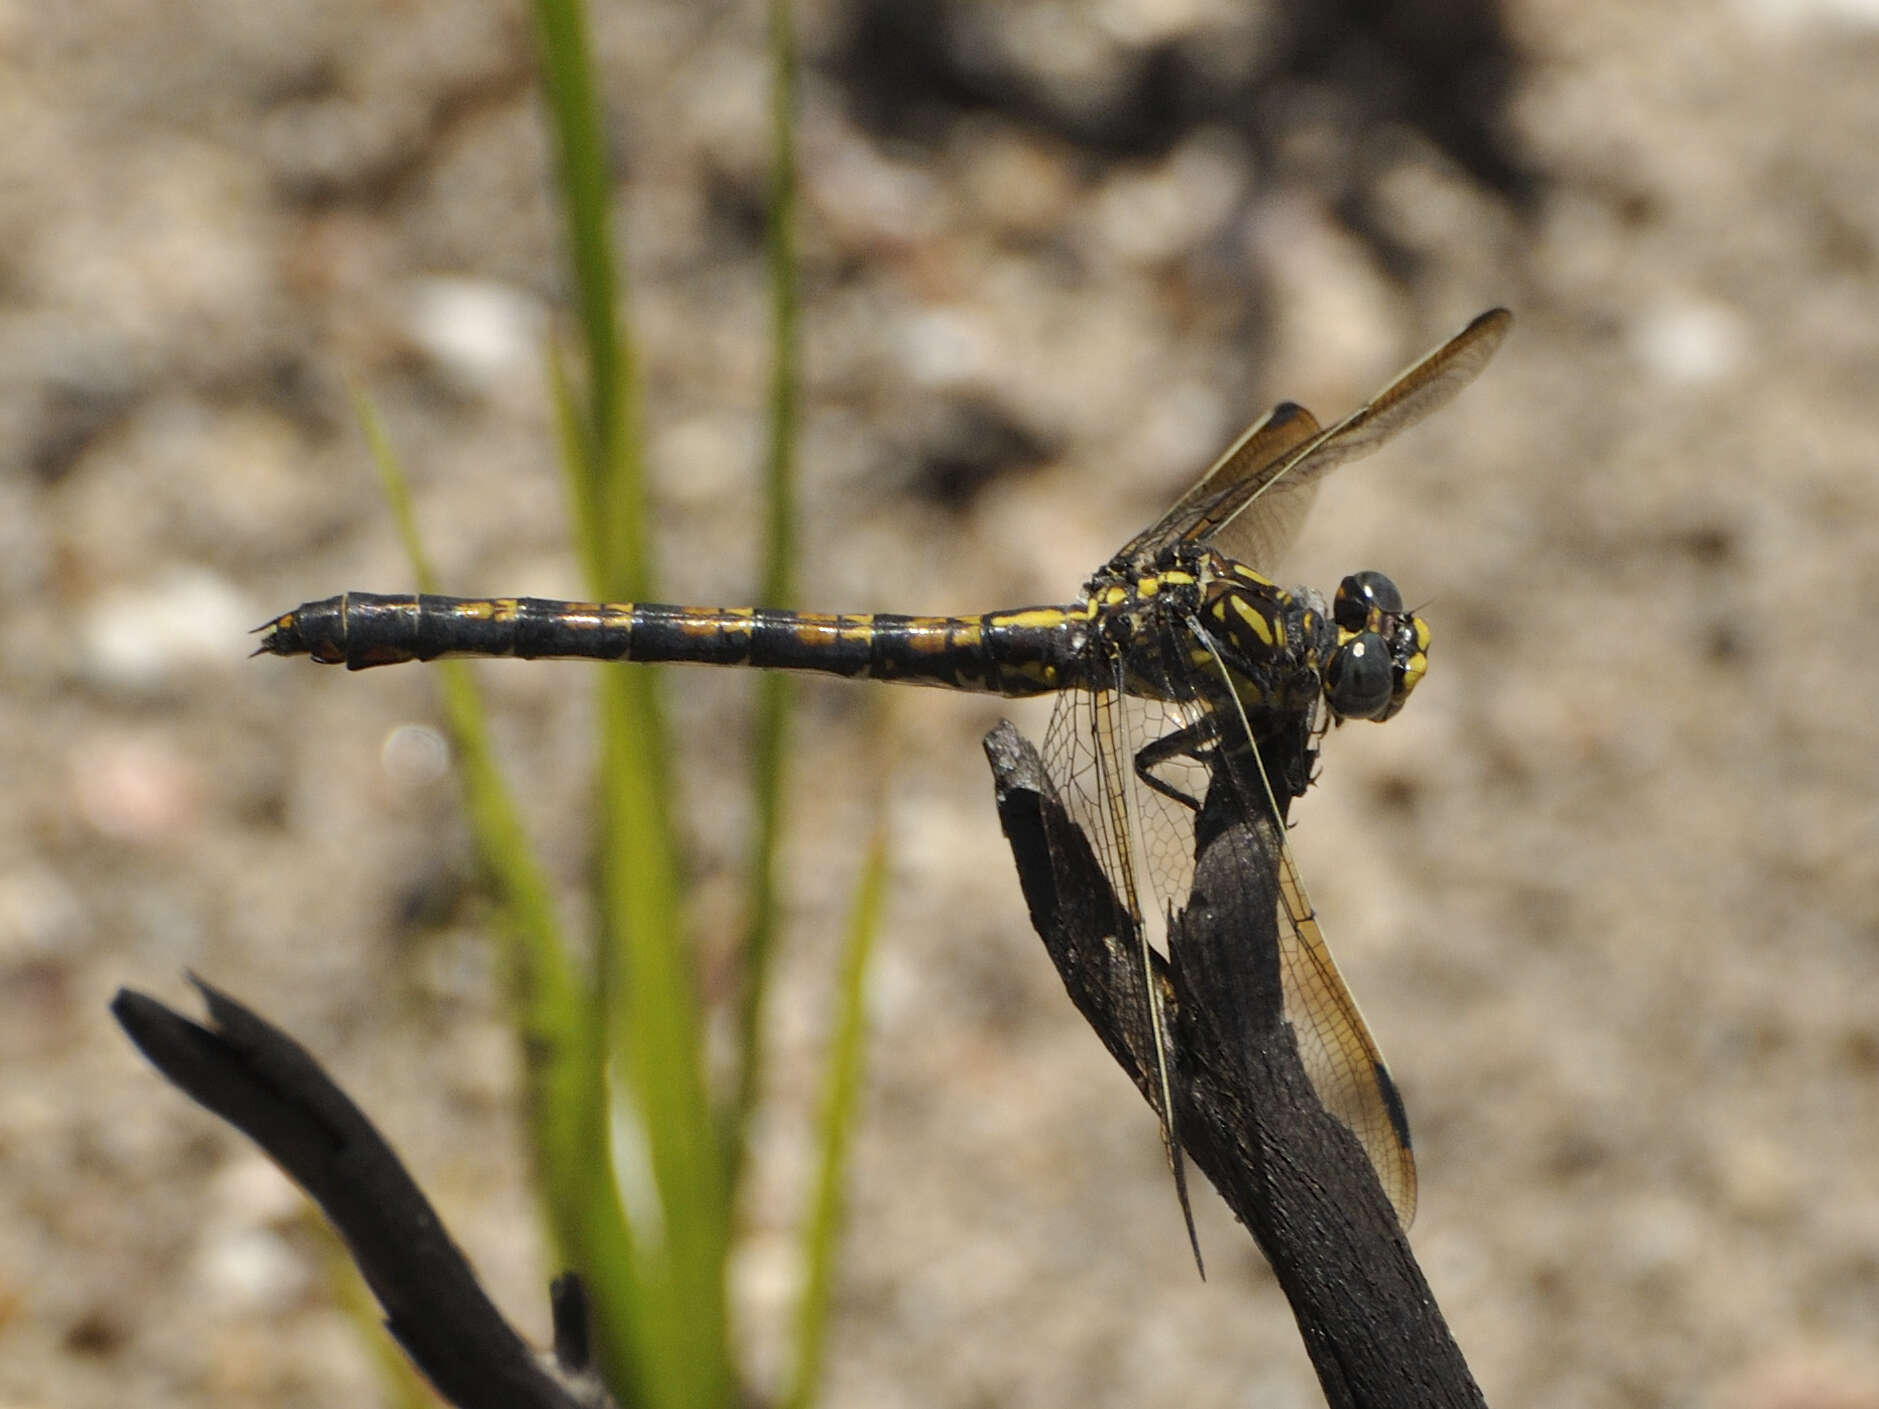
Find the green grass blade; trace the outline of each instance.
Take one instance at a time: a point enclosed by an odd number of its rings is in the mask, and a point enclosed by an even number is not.
[[[608,1121],[598,1027],[591,988],[577,974],[557,922],[548,881],[535,860],[510,791],[495,763],[480,697],[461,662],[436,662],[446,725],[452,737],[471,828],[500,905],[510,941],[507,966],[525,1058],[529,1123],[550,1233],[563,1261],[586,1277],[595,1310],[597,1339],[607,1346],[607,1369],[623,1402],[638,1402],[630,1387],[640,1378],[628,1329],[637,1322],[633,1243],[609,1164],[594,1153],[606,1148]],[[353,403],[420,590],[436,591],[435,577],[422,545],[406,479],[373,404],[355,389]]]
[[[592,487],[596,474],[593,459],[594,450],[560,345],[551,337],[544,346],[550,396],[554,413],[564,485],[570,507],[570,523],[585,581],[593,591],[606,580],[600,518]]]
[[[800,402],[799,313],[795,167],[796,46],[789,0],[770,0],[769,20],[772,96],[770,200],[766,223],[766,249],[771,306],[771,368],[765,484],[764,558],[759,599],[766,606],[794,606],[796,448]],[[778,672],[759,681],[753,740],[753,799],[755,819],[749,886],[750,918],[743,949],[735,1084],[727,1124],[728,1189],[735,1202],[746,1151],[747,1127],[762,1090],[764,1017],[778,921],[775,872],[782,825],[782,803],[791,696],[790,678]]]
[[[878,818],[855,893],[838,983],[838,1014],[825,1074],[825,1088],[818,1142],[822,1156],[803,1235],[804,1282],[795,1329],[795,1365],[792,1383],[783,1403],[786,1409],[809,1409],[819,1389],[833,1277],[843,1220],[843,1193],[852,1133],[860,1102],[866,1038],[866,981],[884,899],[888,852],[884,804],[877,801]]]
[[[605,146],[603,117],[595,81],[584,6],[580,0],[536,0],[533,7],[539,41],[540,70],[557,156],[564,225],[586,370],[583,460],[592,470],[580,487],[583,510],[597,528],[593,546],[598,549],[597,597],[615,600],[644,598],[651,579],[637,443],[637,379],[632,344],[624,334],[625,288],[616,271],[611,213],[611,169]]]
[[[632,384],[627,349],[618,335],[617,286],[612,249],[611,184],[599,98],[595,87],[584,7],[579,0],[536,0],[533,8],[538,41],[538,66],[555,146],[574,301],[586,357],[588,464],[605,464],[628,436],[619,391]],[[587,506],[598,521],[606,518],[606,505],[597,499]],[[589,480],[590,491],[604,491],[603,480]]]
[[[729,1404],[734,1396],[725,1308],[728,1220],[719,1143],[704,1080],[702,1007],[671,880],[675,863],[652,819],[663,805],[656,778],[629,726],[618,723],[641,710],[650,672],[610,671],[602,685],[603,716],[609,723],[603,746],[600,881],[603,915],[603,980],[610,1012],[609,1048],[617,1080],[623,1074],[633,1109],[619,1118],[636,1122],[658,1198],[659,1243],[642,1271],[654,1300],[647,1308],[648,1334],[659,1356],[661,1401],[680,1407]]]
[[[648,1371],[641,1388],[662,1409],[715,1409],[734,1397],[724,1302],[728,1231],[721,1153],[706,1089],[700,999],[678,903],[668,748],[654,672],[606,672],[599,686],[601,749],[597,844],[598,972],[616,1129],[633,1132],[634,1160],[650,1173],[655,1202],[628,1208],[639,1238],[637,1335]],[[572,500],[593,594],[604,600],[644,599],[652,580],[646,543],[634,363],[621,316],[621,285],[615,274],[609,206],[610,182],[583,8],[578,0],[535,0],[543,79],[562,174],[561,191],[586,365],[585,406],[560,377],[564,423],[583,426]]]

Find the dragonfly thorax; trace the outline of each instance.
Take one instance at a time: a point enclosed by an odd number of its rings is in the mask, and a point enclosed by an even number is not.
[[[1335,632],[1317,593],[1287,591],[1245,566],[1207,548],[1184,544],[1168,549],[1142,568],[1123,562],[1113,563],[1088,584],[1086,602],[1092,629],[1090,646],[1102,662],[1089,672],[1094,687],[1117,681],[1126,694],[1168,701],[1226,704],[1229,686],[1241,708],[1254,711],[1312,708],[1322,688],[1322,669],[1335,645]]]
[[[1199,564],[1201,588],[1196,620],[1203,634],[1199,644],[1211,659],[1194,661],[1214,681],[1228,675],[1241,707],[1250,711],[1313,709],[1336,637],[1319,595],[1309,589],[1284,589],[1253,569],[1214,550],[1205,550]]]
[[[1329,610],[1320,594],[1308,588],[1288,589],[1212,548],[1179,543],[1140,567],[1118,560],[1093,579],[1086,591],[1093,647],[1108,664],[1091,673],[1095,683],[1121,676],[1126,694],[1165,700],[1226,704],[1229,686],[1239,708],[1252,712],[1314,709],[1321,697],[1335,719],[1387,720],[1399,711],[1427,669],[1428,624],[1405,608],[1396,585],[1382,573],[1367,571],[1345,577]]]

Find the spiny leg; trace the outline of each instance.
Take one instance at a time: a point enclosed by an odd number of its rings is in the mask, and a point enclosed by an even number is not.
[[[1154,739],[1135,754],[1135,776],[1152,791],[1198,814],[1202,809],[1202,800],[1156,774],[1154,770],[1173,761],[1191,761],[1216,775],[1221,760],[1223,723],[1218,713],[1211,710],[1193,722]],[[1286,771],[1272,781],[1279,786],[1280,815],[1283,820],[1290,798],[1302,797],[1315,777],[1317,750],[1311,738],[1315,726],[1308,712],[1298,712],[1280,720],[1276,729],[1263,732],[1251,741],[1253,758],[1257,759],[1272,754],[1289,760]],[[1295,730],[1300,738],[1286,741],[1287,747],[1273,749],[1281,730]],[[1244,763],[1245,739],[1230,750],[1230,757]]]
[[[1152,771],[1166,762],[1186,759],[1206,766],[1218,743],[1219,731],[1215,715],[1209,713],[1189,724],[1156,738],[1135,754],[1134,767],[1137,778],[1151,790],[1195,812],[1201,809],[1200,800],[1157,775]]]

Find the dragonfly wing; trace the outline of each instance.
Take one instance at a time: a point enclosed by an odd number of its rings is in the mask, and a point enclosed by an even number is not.
[[[1169,727],[1160,719],[1167,708],[1124,696],[1119,675],[1116,689],[1070,690],[1059,696],[1046,736],[1044,762],[1061,801],[1085,836],[1133,930],[1138,959],[1123,1036],[1144,1089],[1158,1116],[1180,1207],[1198,1266],[1202,1264],[1186,1181],[1185,1162],[1175,1122],[1174,1066],[1169,1015],[1171,993],[1157,968],[1156,941],[1165,938],[1169,862],[1192,878],[1191,842],[1163,816],[1165,801],[1136,787],[1133,762],[1149,731]]]
[[[1156,552],[1180,540],[1194,537],[1194,525],[1214,523],[1258,492],[1291,459],[1296,450],[1320,437],[1322,428],[1309,411],[1295,403],[1281,402],[1246,428],[1189,489],[1156,523],[1130,541],[1117,556],[1132,561],[1152,558]],[[1288,517],[1294,534],[1310,505],[1309,494]],[[1276,513],[1290,495],[1273,495],[1271,509]]]
[[[1295,541],[1318,494],[1319,478],[1288,477],[1275,483],[1254,501],[1251,510],[1243,508],[1207,535],[1225,555],[1270,578],[1276,573],[1280,560]]]
[[[1415,1211],[1417,1180],[1406,1115],[1398,1093],[1360,1011],[1326,944],[1286,837],[1289,802],[1305,790],[1315,752],[1314,712],[1248,711],[1244,700],[1224,701],[1220,701],[1210,722],[1215,740],[1212,787],[1228,791],[1208,796],[1207,809],[1224,806],[1232,816],[1259,820],[1277,882],[1276,935],[1283,1014],[1294,1033],[1301,1061],[1320,1104],[1355,1134],[1405,1228]],[[1226,685],[1231,684],[1216,645],[1196,627]],[[1262,752],[1262,738],[1274,753]]]
[[[1125,545],[1118,557],[1142,562],[1176,541],[1211,542],[1228,556],[1269,576],[1298,533],[1324,475],[1339,465],[1367,454],[1451,400],[1479,374],[1505,337],[1513,318],[1506,309],[1493,309],[1477,317],[1460,332],[1399,375],[1365,405],[1326,430],[1301,406],[1284,401],[1246,429],[1159,521]]]
[[[1327,947],[1281,829],[1279,834],[1281,974],[1286,1018],[1296,1034],[1302,1060],[1320,1103],[1357,1135],[1405,1229],[1413,1220],[1417,1198],[1417,1177],[1406,1115],[1399,1095],[1366,1024]]]
[[[1367,403],[1243,484],[1244,493],[1228,495],[1191,523],[1181,535],[1191,540],[1211,542],[1227,555],[1269,575],[1276,566],[1276,558],[1291,541],[1303,516],[1292,501],[1312,488],[1333,468],[1376,451],[1386,441],[1443,407],[1480,374],[1511,328],[1512,313],[1498,308],[1479,315],[1454,336],[1405,370]]]

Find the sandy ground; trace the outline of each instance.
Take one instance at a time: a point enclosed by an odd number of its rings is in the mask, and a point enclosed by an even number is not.
[[[811,12],[803,148],[808,266],[803,603],[839,609],[966,610],[1064,598],[1267,401],[1284,394],[1334,415],[1480,307],[1506,302],[1520,321],[1500,360],[1454,408],[1327,488],[1288,575],[1327,587],[1358,565],[1390,571],[1438,632],[1431,676],[1398,721],[1339,732],[1294,834],[1330,935],[1407,1097],[1423,1172],[1415,1247],[1492,1404],[1840,1409],[1879,1404],[1879,665],[1870,624],[1879,590],[1879,16],[1854,0],[1651,6],[1530,0],[1508,6],[1499,170],[1465,142],[1368,115],[1349,71],[1272,88],[1256,122],[1204,117],[1148,151],[1101,151],[1006,104],[890,139],[863,128],[839,81],[836,16]],[[360,676],[244,657],[244,629],[306,597],[409,584],[342,389],[355,376],[385,405],[444,578],[457,590],[574,594],[538,352],[556,290],[542,138],[517,5],[116,1],[0,10],[0,1407],[369,1404],[373,1369],[327,1288],[321,1245],[268,1165],[152,1077],[105,1016],[120,983],[182,1002],[189,967],[254,1003],[323,1054],[404,1150],[506,1306],[539,1337],[545,1279],[513,1116],[518,1080],[453,785],[430,767],[436,699],[421,669]],[[867,823],[872,715],[892,693],[894,886],[874,995],[874,1057],[828,1390],[832,1405],[1313,1405],[1317,1387],[1270,1275],[1210,1194],[1199,1212],[1213,1279],[1195,1280],[1149,1115],[1073,1014],[1026,925],[976,745],[998,702],[831,684],[799,691],[787,960],[771,1034],[778,1072],[736,1285],[758,1381],[774,1374],[832,953]],[[764,367],[762,273],[751,230],[765,138],[760,6],[602,5],[599,40],[617,136],[666,595],[738,603],[750,593]],[[1159,42],[1246,67],[1284,34],[1280,13],[1141,1],[976,9],[981,51],[1074,108]],[[482,671],[536,834],[572,899],[583,861],[589,669],[500,663]],[[702,944],[735,928],[747,680],[670,673]]]

